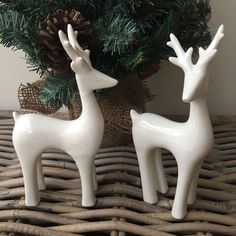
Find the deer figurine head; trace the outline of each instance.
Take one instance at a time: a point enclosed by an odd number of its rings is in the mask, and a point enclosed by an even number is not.
[[[71,66],[72,70],[75,72],[76,76],[77,83],[80,89],[80,92],[91,91],[98,89],[113,87],[117,84],[117,80],[116,80],[109,76],[93,68],[90,59],[90,50],[87,49],[85,50],[82,49],[77,40],[77,34],[69,23],[67,30],[68,34],[68,38],[60,29],[59,33],[59,37],[62,44],[65,50],[72,61]]]
[[[170,41],[166,43],[170,47],[175,51],[177,57],[169,57],[169,61],[174,64],[181,68],[184,72],[185,76],[184,81],[184,86],[182,98],[183,101],[189,103],[197,99],[197,98],[206,94],[208,90],[209,78],[208,74],[209,70],[209,65],[212,60],[215,56],[217,52],[217,48],[220,42],[224,36],[224,27],[225,26],[221,25],[218,30],[214,38],[211,43],[207,49],[199,48],[199,58],[196,64],[193,64],[192,60],[193,48],[189,48],[185,53],[184,49],[181,46],[178,40],[173,33],[170,36]]]

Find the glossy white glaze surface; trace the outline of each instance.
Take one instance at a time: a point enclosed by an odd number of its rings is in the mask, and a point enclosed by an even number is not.
[[[174,218],[181,219],[186,215],[187,207],[187,203],[192,204],[196,199],[196,188],[200,168],[204,160],[212,148],[213,144],[213,132],[207,105],[207,95],[209,80],[209,65],[216,54],[218,45],[224,36],[224,28],[222,24],[218,30],[213,40],[207,49],[199,48],[199,58],[196,64],[192,64],[192,57],[193,49],[191,48],[185,52],[181,46],[177,38],[172,34],[170,36],[170,41],[166,44],[175,51],[177,57],[173,57],[169,58],[170,62],[182,68],[184,72],[184,85],[182,101],[190,103],[190,112],[188,120],[183,123],[174,122],[161,116],[149,113],[139,114],[132,110],[131,115],[133,125],[132,130],[133,138],[138,158],[141,175],[144,201],[152,204],[158,201],[156,190],[165,193],[168,189],[167,182],[162,164],[160,148],[168,149],[174,156],[177,162],[178,170],[178,179],[174,202],[172,210],[172,215]]]
[[[68,25],[68,37],[61,31],[59,31],[59,37],[62,44],[68,55],[72,61],[71,66],[76,75],[76,79],[82,102],[82,111],[81,115],[78,119],[70,121],[66,121],[38,114],[30,114],[20,115],[14,112],[15,126],[13,132],[13,143],[21,165],[23,173],[25,189],[25,202],[27,206],[36,206],[40,200],[39,189],[45,189],[44,179],[41,164],[41,153],[50,148],[54,148],[62,150],[69,154],[73,158],[77,165],[80,173],[82,188],[82,205],[86,207],[95,205],[95,191],[97,187],[94,158],[99,148],[103,138],[104,128],[104,122],[103,117],[92,90],[112,87],[118,84],[116,80],[98,71],[92,67],[89,56],[89,50],[83,50],[78,43],[74,32],[72,26]]]

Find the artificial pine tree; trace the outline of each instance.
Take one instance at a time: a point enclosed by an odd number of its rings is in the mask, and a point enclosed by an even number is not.
[[[48,78],[42,91],[42,97],[46,104],[60,106],[64,104],[70,106],[73,95],[77,89],[73,73],[70,68],[68,59],[63,52],[62,46],[58,43],[57,32],[59,28],[65,29],[65,25],[70,22],[78,31],[78,41],[82,43],[83,47],[91,49],[91,60],[95,68],[120,80],[128,80],[130,74],[142,78],[154,73],[160,62],[167,59],[172,53],[166,45],[170,32],[174,33],[180,40],[182,45],[187,48],[191,45],[195,45],[195,50],[201,45],[208,45],[211,37],[207,26],[210,16],[210,5],[209,0],[105,0],[101,1],[93,0],[4,0],[0,4],[0,41],[4,46],[23,50],[26,55],[26,59],[31,69],[42,75],[46,74]]]

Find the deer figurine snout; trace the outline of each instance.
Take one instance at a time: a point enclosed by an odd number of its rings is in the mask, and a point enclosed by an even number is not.
[[[104,74],[96,70],[93,72],[96,79],[91,82],[91,89],[94,90],[99,89],[103,89],[113,87],[117,85],[118,81],[109,76],[104,76]]]

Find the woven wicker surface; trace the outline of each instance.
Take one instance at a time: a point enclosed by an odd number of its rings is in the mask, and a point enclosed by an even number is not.
[[[30,208],[24,206],[24,192],[22,174],[20,166],[12,145],[11,137],[12,129],[14,124],[9,112],[0,112],[0,218],[0,235],[7,235],[99,235],[123,236],[128,235],[209,235],[236,235],[236,119],[232,117],[220,118],[214,118],[215,144],[214,149],[206,160],[201,170],[198,188],[198,199],[194,205],[190,207],[186,218],[178,222],[171,217],[170,211],[175,190],[177,173],[176,162],[169,153],[163,151],[163,160],[170,188],[167,194],[161,194],[159,203],[155,205],[146,204],[142,200],[142,192],[140,184],[139,170],[135,152],[132,146],[101,149],[96,157],[96,168],[99,186],[97,193],[97,200],[95,208],[81,208],[81,195],[79,174],[73,160],[67,155],[59,151],[51,150],[43,154],[43,168],[46,179],[47,189],[41,192],[41,202],[38,207]]]

